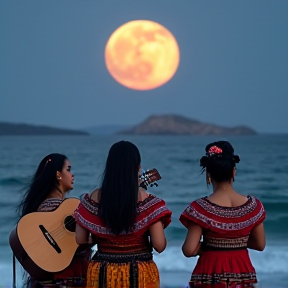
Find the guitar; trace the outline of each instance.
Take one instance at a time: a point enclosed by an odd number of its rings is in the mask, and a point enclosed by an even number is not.
[[[52,273],[60,271],[69,266],[78,247],[75,238],[75,231],[76,223],[72,215],[81,201],[77,198],[67,198],[59,205],[57,209],[51,212],[36,212],[30,213],[22,217],[11,232],[9,238],[9,244],[15,256],[26,271],[34,278],[38,280],[44,280],[53,279]]]
[[[155,182],[161,179],[161,175],[159,173],[157,169],[153,168],[154,169],[144,171],[140,177],[139,178],[141,182],[139,186],[147,190],[148,186],[152,187],[154,186],[158,187],[158,183],[157,182]]]
[[[43,280],[53,279],[53,273],[61,271],[68,267],[71,262],[76,251],[79,245],[75,242],[75,231],[76,223],[72,215],[81,201],[77,198],[68,198],[61,203],[55,211],[49,212],[36,212],[30,213],[22,217],[10,233],[9,242],[11,248],[15,256],[25,270],[34,278],[40,281]],[[158,186],[156,181],[162,179],[156,168],[145,171],[139,178],[141,187],[145,189],[149,186]]]

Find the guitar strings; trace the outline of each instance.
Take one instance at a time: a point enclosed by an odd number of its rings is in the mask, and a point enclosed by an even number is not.
[[[58,236],[64,231],[66,234],[65,229],[67,230],[71,232],[75,232],[76,231],[71,231],[65,227],[66,226],[68,226],[77,222],[76,221],[74,218],[70,220],[66,223],[64,224],[65,230],[64,228],[63,230],[63,226],[60,226],[56,229],[52,230],[49,232],[53,238]]]
[[[42,242],[43,241],[43,237],[42,236],[44,235],[41,235],[41,237],[32,242],[30,242],[30,244],[26,246],[27,248],[34,245],[38,242]],[[58,225],[53,229],[56,230],[60,229],[59,228],[58,223],[54,223],[54,226],[56,225]],[[48,229],[47,232],[49,233]],[[53,228],[53,226],[51,227],[52,228]],[[50,230],[52,231],[54,230],[52,230]]]
[[[63,225],[58,225],[58,223],[53,223],[57,225],[54,229],[54,227],[52,227],[46,231],[53,237],[53,238],[56,242],[57,239],[58,241],[64,238],[66,236],[59,238],[59,235],[63,234],[61,233],[63,232],[67,235],[66,231],[64,230],[67,229],[69,231],[66,227],[64,226],[69,225],[74,223],[77,221],[73,218],[68,221],[68,222]],[[43,238],[41,237],[38,239],[37,239],[29,244],[28,246],[27,244],[27,248],[36,244],[37,242],[42,241],[43,241]],[[63,229],[64,227],[66,228],[64,229]],[[53,228],[52,230],[50,229]],[[71,232],[73,232],[72,230]]]
[[[73,218],[71,219],[66,223],[64,223],[64,225],[59,225],[58,227],[54,229],[49,231],[47,230],[48,233],[54,238],[55,238],[59,235],[60,235],[62,231],[64,231],[66,234],[65,230],[66,229],[66,230],[70,231],[69,230],[65,227],[75,223],[77,221]],[[63,228],[63,226],[66,228],[64,229]],[[70,232],[74,232],[76,231],[71,231]]]

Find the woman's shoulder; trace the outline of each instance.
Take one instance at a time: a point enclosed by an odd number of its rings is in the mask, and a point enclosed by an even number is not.
[[[187,205],[184,211],[188,209],[195,209],[197,210],[202,207],[204,210],[208,203],[209,205],[208,197],[206,196],[204,197],[199,198],[195,200],[194,200]]]
[[[89,195],[90,199],[96,203],[99,203],[100,201],[101,192],[100,194],[100,188],[97,188],[93,190]]]
[[[248,195],[247,197],[251,198],[252,201],[254,201],[255,205],[260,206],[258,207],[263,207],[264,209],[264,207],[263,203],[259,199],[252,195]]]
[[[247,201],[242,205],[235,207],[231,207],[234,208],[237,210],[239,210],[242,215],[253,213],[251,214],[266,212],[262,203],[259,199],[252,195],[247,195]]]
[[[266,212],[263,204],[259,199],[254,196],[250,195],[248,195],[248,196],[250,200],[247,201],[249,210],[248,212],[253,213],[257,219],[265,219],[266,215]]]
[[[88,201],[88,202],[99,204],[100,200],[100,190],[101,189],[97,188],[92,191],[93,192],[87,193],[83,193],[80,197],[81,202],[85,202],[84,203]]]
[[[241,217],[244,215],[248,214],[253,213],[258,210],[264,209],[264,207],[260,200],[256,198],[257,197],[250,195],[248,195],[244,197],[246,197],[246,201],[242,204],[237,206],[222,206],[211,201],[210,201],[208,196],[203,197],[196,200],[190,203],[188,207],[191,209],[203,212],[203,213],[214,214],[217,216],[222,217],[237,217]]]
[[[254,225],[254,224],[264,220],[266,215],[263,204],[256,197],[248,195],[247,197],[247,201],[242,205],[234,207],[227,207],[218,205],[210,201],[207,196],[195,200],[190,203],[184,210],[180,216],[179,220],[184,226],[188,227],[189,223],[193,222],[204,228],[209,228],[214,222],[219,224],[219,223],[241,221],[248,225]]]
[[[99,204],[96,192],[95,191],[97,191],[97,188],[90,193],[85,193],[81,195],[80,200],[81,201],[79,205],[77,210],[79,211],[83,211],[83,209],[88,211],[96,216],[98,215],[99,208]],[[96,193],[94,194],[93,194],[94,192]]]
[[[47,198],[40,204],[37,210],[37,212],[48,212],[56,210],[58,207],[63,201],[62,199],[58,198]]]
[[[150,193],[147,191],[141,188],[139,188],[138,197],[138,203],[140,203],[150,196]]]
[[[188,204],[184,210],[181,214],[179,218],[179,220],[185,227],[189,227],[189,223],[193,223],[198,225],[201,227],[207,228],[208,226],[207,219],[207,207],[206,207],[208,203],[207,201],[207,197],[203,197],[195,200]]]
[[[158,207],[166,206],[166,202],[162,199],[153,194],[152,194],[148,192],[144,192],[142,195],[142,196],[138,202],[137,205],[138,210],[142,211],[145,210]]]
[[[136,222],[141,223],[145,226],[149,226],[157,222],[158,221],[162,221],[164,225],[164,227],[167,227],[171,221],[171,217],[172,213],[168,208],[166,205],[166,202],[162,199],[150,193],[147,193],[147,197],[143,200],[138,202],[137,205],[137,213]]]
[[[213,211],[220,210],[233,210],[242,209],[240,210],[246,209],[251,210],[251,208],[256,208],[257,206],[262,207],[263,207],[263,205],[260,200],[256,198],[257,197],[250,195],[248,195],[244,197],[246,197],[246,201],[242,205],[236,206],[226,207],[228,206],[222,206],[211,201],[210,201],[208,196],[202,197],[195,200],[190,203],[186,209],[190,207],[190,208],[197,209],[202,209],[206,210],[211,211],[212,208]]]
[[[199,198],[195,200],[194,200],[187,205],[182,213],[182,215],[186,215],[184,214],[191,215],[189,214],[194,215],[194,214],[199,212],[204,213],[207,208],[207,205],[209,205],[209,201],[207,201],[207,196]]]

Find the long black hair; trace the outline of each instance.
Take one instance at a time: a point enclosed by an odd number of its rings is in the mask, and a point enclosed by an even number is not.
[[[17,208],[17,212],[19,213],[21,217],[29,213],[37,211],[39,206],[53,189],[59,186],[59,183],[57,179],[57,171],[62,171],[66,159],[68,158],[64,155],[56,153],[52,153],[44,157],[41,161],[35,173],[32,177],[28,184],[24,189],[25,191],[23,199]]]
[[[202,172],[207,171],[210,175],[211,179],[217,182],[222,182],[224,181],[229,182],[233,177],[233,170],[236,166],[236,163],[240,163],[240,159],[238,155],[234,155],[234,149],[232,145],[227,141],[219,141],[208,144],[205,149],[206,153],[206,156],[203,156],[200,160],[200,166],[202,166]]]
[[[138,148],[133,143],[126,141],[121,141],[112,145],[109,151],[104,172],[102,177],[101,194],[99,205],[99,210],[100,216],[104,222],[111,230],[115,234],[119,234],[122,232],[128,232],[130,227],[132,226],[135,221],[139,187],[138,180],[138,172],[141,161],[141,157]]]

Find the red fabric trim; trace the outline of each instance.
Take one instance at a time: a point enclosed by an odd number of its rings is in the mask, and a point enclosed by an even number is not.
[[[205,197],[192,202],[183,212],[180,216],[179,221],[187,228],[190,223],[195,223],[205,229],[225,234],[225,231],[230,232],[236,232],[235,237],[237,237],[237,231],[241,231],[240,235],[249,234],[252,228],[263,222],[266,216],[266,213],[262,204],[259,200],[250,195],[248,200],[245,204],[238,207],[222,207],[209,202]]]
[[[165,228],[170,224],[172,212],[166,207],[165,201],[153,195],[148,195],[150,196],[143,201],[138,203],[136,220],[134,225],[128,233],[124,233],[116,236],[118,237],[125,237],[129,234],[133,234],[136,237],[143,234],[144,232],[148,230],[150,226],[159,221],[163,222]],[[84,196],[82,201],[74,213],[74,217],[79,225],[87,229],[92,233],[97,236],[104,238],[114,238],[115,235],[111,233],[110,229],[106,227],[101,219],[98,215],[98,203],[90,199],[88,194]]]

